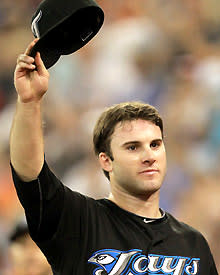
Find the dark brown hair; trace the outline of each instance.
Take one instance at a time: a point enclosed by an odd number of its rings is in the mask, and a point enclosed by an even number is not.
[[[140,102],[125,102],[118,104],[114,105],[106,109],[100,116],[95,125],[93,133],[93,141],[95,154],[99,156],[99,153],[104,152],[113,160],[113,157],[111,151],[110,145],[111,141],[111,137],[115,129],[115,127],[119,122],[130,121],[140,119],[150,121],[156,125],[160,127],[161,132],[163,137],[163,122],[156,108],[148,104]],[[104,170],[105,175],[109,180],[109,173]]]

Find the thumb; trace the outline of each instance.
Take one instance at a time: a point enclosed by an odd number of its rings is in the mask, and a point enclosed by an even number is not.
[[[37,52],[36,56],[35,57],[35,65],[36,63],[38,73],[43,76],[43,75],[47,75],[48,73],[48,72],[41,58],[40,53],[41,52]]]

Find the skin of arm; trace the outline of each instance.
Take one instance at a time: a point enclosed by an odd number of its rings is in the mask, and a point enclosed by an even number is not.
[[[10,136],[10,155],[11,163],[20,178],[24,181],[30,181],[37,178],[42,168],[44,160],[44,146],[42,126],[42,116],[41,111],[42,99],[48,88],[49,74],[44,65],[38,52],[35,58],[28,56],[31,49],[37,41],[36,39],[30,43],[24,54],[19,55],[14,75],[14,82],[18,97],[16,107],[16,111],[13,120]]]

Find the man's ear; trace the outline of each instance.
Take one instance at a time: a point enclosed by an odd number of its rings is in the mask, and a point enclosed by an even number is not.
[[[112,161],[111,159],[106,153],[102,152],[99,155],[99,162],[103,170],[108,171],[106,172],[111,172],[112,170]]]

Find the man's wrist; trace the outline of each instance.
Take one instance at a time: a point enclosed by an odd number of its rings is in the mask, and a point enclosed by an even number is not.
[[[40,106],[41,106],[42,100],[42,98],[38,99],[34,99],[30,101],[23,101],[19,95],[18,95],[17,99],[17,103],[20,105],[22,105],[27,107],[31,106],[29,107]]]

